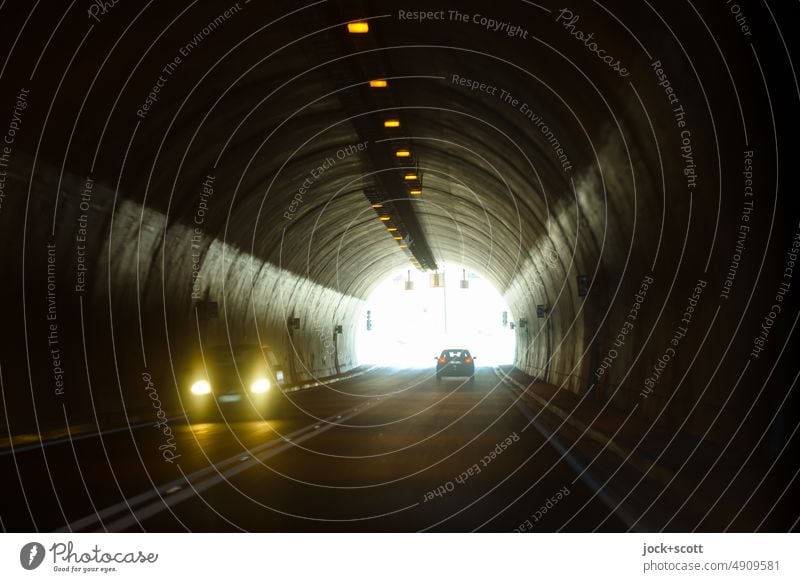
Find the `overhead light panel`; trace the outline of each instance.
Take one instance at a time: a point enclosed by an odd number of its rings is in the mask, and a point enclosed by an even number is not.
[[[409,181],[414,181],[418,180],[418,175],[413,173],[408,173],[404,175],[404,180]]]
[[[405,149],[398,149],[395,154],[397,158],[408,158],[411,156],[411,152],[409,150]]]
[[[381,208],[384,206],[380,203],[374,203],[376,204],[372,204],[372,208],[379,209],[377,208]]]
[[[384,88],[388,87],[388,82],[384,79],[374,79],[369,82],[370,87],[373,88]]]
[[[398,119],[388,119],[384,121],[384,127],[387,128],[399,128],[400,126],[400,120]]]
[[[364,34],[369,32],[369,23],[365,21],[357,21],[348,23],[347,27],[349,33],[354,34]]]
[[[389,227],[387,230],[390,232],[396,232],[398,230],[397,227]]]
[[[382,215],[384,216],[380,216],[379,219],[384,222],[386,222],[390,220],[390,217],[386,215]]]
[[[417,196],[422,194],[422,190],[420,189],[411,189],[409,192],[410,196],[411,195]]]

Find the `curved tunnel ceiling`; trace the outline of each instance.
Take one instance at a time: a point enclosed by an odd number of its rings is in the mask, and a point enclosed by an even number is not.
[[[334,364],[319,351],[309,320],[353,328],[363,301],[380,281],[398,269],[460,263],[490,278],[519,317],[529,318],[532,341],[518,349],[516,366],[576,392],[592,389],[596,371],[646,278],[659,282],[647,300],[653,302],[627,351],[601,383],[609,394],[633,402],[683,312],[685,297],[700,279],[719,295],[730,266],[740,220],[743,158],[751,149],[762,200],[753,220],[752,248],[779,249],[784,226],[778,222],[778,121],[791,109],[796,87],[780,88],[788,63],[780,37],[763,31],[756,49],[724,8],[675,3],[581,2],[571,9],[516,0],[439,5],[329,0],[301,6],[293,2],[198,2],[182,6],[119,4],[93,19],[80,12],[38,14],[33,33],[24,7],[11,7],[6,22],[18,22],[21,40],[2,70],[5,85],[31,88],[30,113],[14,152],[13,187],[19,196],[5,200],[0,221],[26,248],[45,257],[44,242],[57,240],[65,290],[74,286],[75,228],[88,175],[96,186],[92,201],[91,294],[79,296],[100,323],[93,342],[109,344],[105,313],[118,314],[132,336],[112,338],[136,351],[146,335],[168,350],[199,332],[191,313],[198,300],[220,301],[230,336],[266,328],[287,354],[294,351],[310,374],[334,373]],[[761,277],[779,267],[778,253],[764,253],[743,263],[732,301],[711,299],[705,309],[747,313],[772,293]],[[736,374],[723,368],[710,392],[699,382],[685,402],[702,398],[704,410],[719,406]],[[723,358],[737,322],[724,316],[707,323]],[[753,28],[776,30],[770,13],[746,2]],[[698,329],[681,358],[685,367],[706,342]],[[352,339],[345,339],[336,371],[354,366]],[[369,34],[347,34],[347,22],[369,21]],[[641,403],[645,413],[655,415],[670,396]],[[302,312],[303,328],[287,335],[286,320]],[[424,22],[405,16],[420,10],[444,15]],[[21,271],[21,254],[9,254],[8,271]],[[397,227],[397,241],[378,217],[382,213]],[[205,273],[193,290],[193,264]],[[370,88],[371,79],[386,79],[386,88]],[[393,153],[405,147],[412,157],[398,160]],[[384,128],[388,118],[400,119],[400,128]],[[402,175],[413,170],[420,179],[407,183]]]
[[[118,93],[72,91],[69,74],[58,100],[61,109],[83,105],[73,144],[107,124],[98,147],[97,179],[113,184],[120,178],[120,192],[138,192],[141,201],[168,214],[169,220],[192,224],[199,184],[213,166],[216,177],[214,205],[203,230],[269,261],[361,297],[385,275],[408,263],[371,214],[361,191],[376,184],[375,175],[390,168],[376,168],[366,154],[347,156],[317,180],[311,173],[339,150],[364,141],[352,121],[352,115],[378,127],[383,117],[395,115],[403,121],[400,130],[375,131],[371,149],[389,149],[394,142],[410,145],[424,177],[424,195],[414,202],[439,260],[458,260],[489,275],[502,290],[508,286],[523,257],[546,233],[557,200],[570,197],[570,172],[562,171],[542,133],[532,131],[524,114],[499,98],[451,83],[452,74],[509,91],[544,119],[568,153],[573,169],[593,163],[592,146],[600,147],[616,129],[612,116],[624,113],[602,104],[630,98],[609,76],[589,73],[595,65],[575,50],[565,55],[552,45],[564,42],[555,26],[543,28],[545,36],[528,43],[506,38],[471,23],[428,25],[400,20],[384,5],[325,3],[291,11],[247,5],[247,10],[264,12],[256,17],[235,13],[221,24],[169,74],[161,72],[181,43],[217,13],[209,7],[176,15],[141,10],[113,52],[101,54],[88,47],[76,53],[69,71],[96,70],[95,87],[121,87]],[[104,152],[116,152],[130,133],[130,112],[137,110],[160,75],[164,86],[132,137],[125,165],[102,166]],[[511,2],[497,15],[510,22],[529,22],[552,17],[536,7]],[[372,22],[369,42],[345,32],[344,24],[357,15]],[[278,220],[308,177],[313,183],[292,221]],[[631,53],[636,43],[616,33],[609,38],[609,53]],[[390,80],[387,90],[364,91],[361,72]],[[337,275],[331,252],[347,231]],[[51,131],[59,124],[70,134],[70,116],[52,116]],[[89,112],[109,111],[98,100],[115,102],[108,120]],[[144,42],[143,29],[160,30],[152,45]],[[293,250],[281,257],[279,243],[284,229],[283,248]],[[68,162],[76,163],[81,154],[71,150]],[[353,278],[365,264],[373,267]],[[295,250],[310,243],[309,253]]]

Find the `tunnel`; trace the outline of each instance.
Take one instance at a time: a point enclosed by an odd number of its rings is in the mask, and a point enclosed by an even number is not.
[[[799,18],[796,2],[573,2],[568,6],[523,1],[436,3],[324,0],[316,2],[216,2],[3,4],[0,213],[3,331],[0,367],[7,490],[0,515],[9,531],[77,531],[109,525],[78,520],[142,491],[161,491],[161,522],[118,516],[120,530],[438,530],[518,530],[559,488],[538,493],[529,508],[514,508],[510,492],[492,510],[472,497],[446,491],[442,517],[387,518],[380,503],[361,513],[357,487],[345,477],[341,501],[291,491],[316,479],[310,466],[345,475],[348,456],[391,456],[379,438],[429,422],[465,423],[455,402],[510,402],[463,429],[466,441],[491,451],[505,436],[497,420],[508,409],[554,437],[545,447],[574,471],[557,483],[585,487],[590,509],[566,508],[537,529],[789,531],[797,528],[796,263],[800,232],[795,171],[798,91],[790,24]],[[421,372],[375,368],[358,359],[367,299],[389,276],[407,271],[432,288],[448,263],[487,280],[509,307],[503,324],[516,345],[507,366],[478,366],[476,386],[434,381],[438,349]],[[321,455],[342,455],[340,465],[309,452],[315,440],[260,418],[242,438],[235,422],[192,422],[191,376],[215,346],[256,345],[269,354],[290,418],[336,426],[334,399],[354,391],[381,410],[380,434],[355,430],[320,445]],[[219,440],[229,439],[226,456],[273,438],[307,442],[253,469],[252,483],[283,479],[282,497],[257,504],[262,520],[248,516],[250,497],[226,481],[209,489],[190,519],[165,500],[161,486],[190,472],[176,467],[196,449],[193,471],[213,466]],[[413,438],[409,447],[437,447],[430,460],[384,479],[420,483],[417,503],[479,459],[437,433]],[[551,466],[537,467],[520,458],[496,479],[525,491]],[[399,401],[419,392],[434,398],[427,414],[407,413]],[[588,483],[586,468],[637,484],[604,487],[605,476]],[[326,519],[341,502],[346,517],[384,514],[384,518]],[[352,470],[380,494],[369,469]],[[446,459],[455,463],[450,473],[428,476]]]

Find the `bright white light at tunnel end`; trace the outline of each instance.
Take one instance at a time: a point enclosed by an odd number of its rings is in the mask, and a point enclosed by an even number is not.
[[[511,364],[514,358],[516,333],[501,323],[504,310],[508,313],[508,321],[514,320],[507,305],[492,283],[469,269],[465,269],[469,288],[461,288],[462,266],[448,264],[445,268],[445,288],[430,288],[430,274],[411,269],[412,291],[406,291],[409,269],[399,271],[377,285],[367,301],[358,325],[357,350],[359,363],[400,368],[434,368],[434,359],[444,348],[467,348],[477,358],[476,365],[483,366]],[[372,331],[367,331],[367,310],[372,322]],[[445,301],[447,305],[447,322],[445,327]]]

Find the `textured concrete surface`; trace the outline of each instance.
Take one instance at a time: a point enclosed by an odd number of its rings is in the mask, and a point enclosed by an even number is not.
[[[504,294],[516,319],[527,318],[528,327],[518,327],[517,367],[580,395],[590,389],[648,419],[665,416],[723,441],[743,421],[740,413],[709,421],[721,409],[755,411],[743,427],[760,436],[787,379],[768,373],[783,344],[775,340],[749,367],[755,378],[769,378],[762,398],[753,398],[759,387],[733,389],[778,282],[787,237],[794,231],[777,191],[775,125],[789,105],[769,73],[781,68],[779,38],[762,33],[758,60],[728,13],[702,6],[700,16],[668,3],[580,3],[580,25],[627,65],[626,78],[612,71],[556,20],[557,15],[523,3],[504,3],[496,16],[530,30],[525,41],[469,23],[419,24],[395,19],[395,3],[329,3],[312,9],[276,2],[248,4],[189,52],[168,74],[164,69],[227,6],[205,3],[178,15],[175,9],[118,5],[80,44],[86,15],[73,13],[58,27],[58,12],[38,14],[36,29],[55,31],[41,62],[44,38],[24,33],[4,72],[3,111],[10,113],[16,86],[30,88],[29,106],[14,150],[0,215],[5,335],[16,339],[3,349],[4,395],[18,415],[10,424],[32,424],[34,406],[43,424],[69,417],[143,410],[148,407],[139,376],[153,371],[164,402],[177,407],[181,369],[205,333],[209,341],[260,341],[273,347],[298,381],[355,367],[355,322],[369,292],[388,274],[410,263],[378,221],[364,194],[388,168],[375,167],[370,153],[403,143],[412,148],[424,177],[424,195],[413,202],[426,239],[438,261],[462,263],[490,278]],[[741,224],[745,151],[752,151],[757,195],[745,252],[728,298],[721,297]],[[54,394],[47,314],[47,245],[53,243],[58,330],[67,395]],[[673,338],[698,280],[706,282],[696,313],[672,360],[645,399],[641,391]],[[402,118],[402,143],[378,130],[364,153],[345,149],[364,141],[363,123],[377,125],[389,113]],[[377,16],[369,43],[343,35],[341,23],[365,14]],[[621,347],[614,344],[645,278],[653,278],[638,317]],[[685,129],[680,127],[654,66],[658,59],[685,113]],[[219,318],[202,327],[195,318],[197,298],[219,302]],[[378,76],[390,79],[390,98],[373,97],[362,81]],[[79,243],[85,243],[86,288],[75,291]],[[453,75],[498,88],[494,95],[453,82]],[[328,347],[334,325],[342,325],[337,365]],[[687,174],[681,130],[690,130],[692,176]],[[771,30],[770,13],[752,10],[753,25]],[[160,74],[164,85],[148,111],[141,110]],[[88,175],[94,181],[87,212],[80,205]],[[458,10],[490,13],[485,3],[466,2]],[[587,275],[591,293],[579,295],[577,276]],[[86,241],[78,241],[81,214],[86,215]],[[287,317],[300,318],[300,330],[287,331]],[[198,287],[193,299],[193,265],[199,265]],[[354,70],[362,87],[345,87]],[[202,196],[211,175],[214,195]],[[613,363],[597,374],[613,349]],[[555,153],[556,139],[569,166]],[[300,203],[295,196],[310,181]]]

